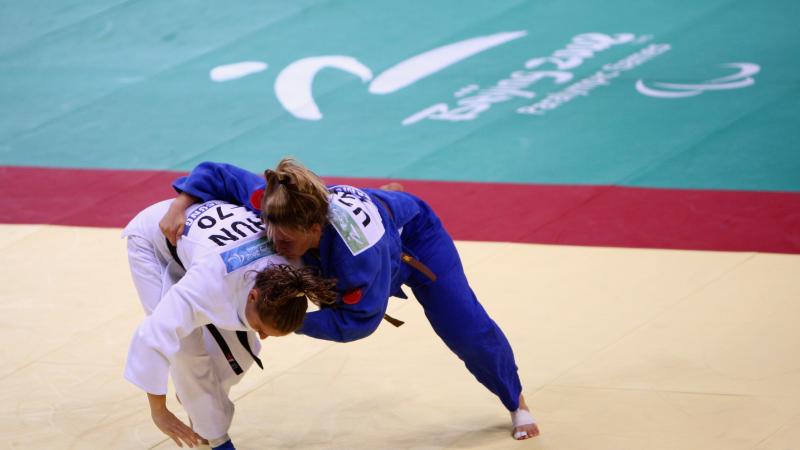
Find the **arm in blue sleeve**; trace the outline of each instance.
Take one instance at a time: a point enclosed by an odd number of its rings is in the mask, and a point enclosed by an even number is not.
[[[340,342],[349,342],[363,338],[373,333],[380,324],[388,305],[391,276],[391,269],[389,249],[386,242],[382,241],[359,255],[353,256],[342,240],[336,236],[332,266],[336,268],[337,288],[339,295],[336,308],[326,308],[306,314],[303,325],[297,332],[316,338]],[[342,301],[342,294],[361,289],[361,300],[354,304],[347,304]]]
[[[220,200],[244,206],[252,210],[250,203],[250,197],[253,191],[264,187],[265,181],[262,177],[246,170],[229,164],[209,162],[203,162],[194,168],[188,176],[178,178],[173,184],[173,188],[179,193],[184,192],[197,198],[202,202],[213,200]]]

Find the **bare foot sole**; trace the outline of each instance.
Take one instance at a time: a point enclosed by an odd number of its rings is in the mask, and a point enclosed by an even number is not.
[[[520,408],[515,411],[511,412],[513,429],[512,434],[513,438],[517,440],[523,440],[538,436],[540,433],[539,429],[532,416],[528,410]]]
[[[403,192],[404,188],[402,184],[397,182],[391,182],[389,183],[381,186],[380,189],[384,190],[395,191]]]

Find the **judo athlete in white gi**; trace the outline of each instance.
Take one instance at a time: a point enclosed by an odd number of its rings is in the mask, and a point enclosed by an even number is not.
[[[218,201],[196,204],[187,209],[183,234],[176,247],[169,244],[157,225],[171,204],[171,200],[154,205],[142,211],[128,224],[122,235],[128,238],[128,256],[133,279],[146,316],[133,335],[124,374],[125,378],[147,393],[154,423],[180,446],[185,442],[190,448],[207,440],[212,448],[234,449],[228,434],[235,408],[228,396],[231,387],[239,381],[254,361],[259,365],[260,338],[287,335],[301,326],[309,301],[320,305],[335,302],[335,282],[316,277],[312,268],[293,268],[285,258],[276,254],[265,236],[263,225],[258,217],[242,207]],[[166,409],[168,376],[172,377],[179,401],[187,412],[192,426],[188,426]]]

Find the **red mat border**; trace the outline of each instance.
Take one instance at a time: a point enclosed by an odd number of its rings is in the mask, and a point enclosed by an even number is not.
[[[791,253],[800,253],[800,193],[636,188],[613,186],[551,185],[393,180],[402,182],[408,191],[419,195],[434,207],[455,239],[468,240],[593,246]],[[175,195],[169,184],[182,172],[26,167],[0,166],[0,223],[21,224],[47,224],[104,227],[122,227],[137,211],[150,204]],[[345,183],[363,187],[377,187],[389,180],[325,177],[328,183]]]

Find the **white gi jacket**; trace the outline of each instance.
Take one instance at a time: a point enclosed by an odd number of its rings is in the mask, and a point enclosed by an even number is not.
[[[253,286],[255,273],[272,264],[289,263],[286,259],[274,253],[267,244],[261,220],[245,208],[219,201],[213,201],[194,205],[187,210],[187,219],[183,235],[177,244],[177,254],[185,269],[185,275],[179,278],[182,272],[169,251],[166,240],[158,228],[158,222],[167,210],[171,201],[165,201],[147,208],[134,218],[124,230],[123,235],[129,237],[129,253],[134,279],[150,278],[143,283],[136,283],[145,310],[150,313],[136,329],[131,343],[124,374],[125,378],[146,392],[159,395],[166,394],[169,370],[182,350],[182,341],[193,333],[200,334],[204,325],[213,324],[220,330],[247,330],[255,354],[259,346],[252,329],[245,319],[244,310],[248,293]],[[151,245],[157,264],[161,270],[160,274],[135,269],[144,265],[134,263],[134,254],[142,251],[130,248],[132,239],[135,246]],[[161,286],[160,298],[154,299],[158,288],[147,292],[147,281]],[[173,377],[185,408],[192,399],[183,398],[174,371]],[[225,339],[232,349],[242,345],[236,340]],[[251,355],[245,353],[242,363],[252,363]],[[196,367],[189,372],[197,372],[202,369]]]

